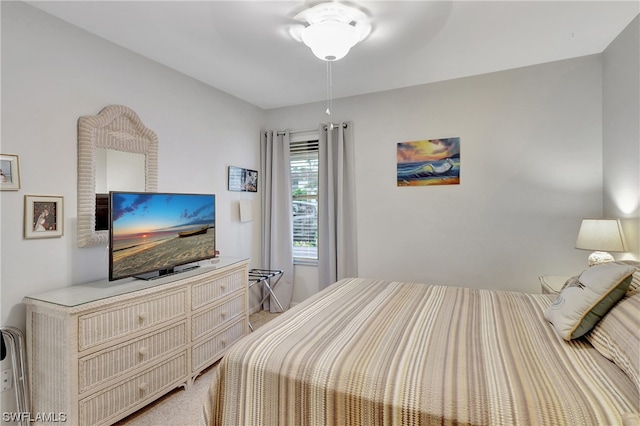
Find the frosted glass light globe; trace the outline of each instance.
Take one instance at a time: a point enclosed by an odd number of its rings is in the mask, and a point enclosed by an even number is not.
[[[352,25],[334,20],[326,20],[307,26],[302,33],[302,39],[305,44],[310,47],[315,56],[326,61],[334,61],[343,58],[349,51],[359,40],[359,34],[357,29]]]

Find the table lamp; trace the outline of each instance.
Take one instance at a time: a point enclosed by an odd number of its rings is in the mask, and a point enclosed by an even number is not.
[[[614,260],[613,256],[609,252],[623,252],[627,250],[620,220],[604,218],[597,219],[593,218],[586,218],[582,220],[575,247],[584,250],[595,250],[588,258],[588,262],[589,266],[602,263],[610,262]]]

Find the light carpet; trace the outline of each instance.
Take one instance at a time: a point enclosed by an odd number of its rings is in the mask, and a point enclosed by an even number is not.
[[[197,425],[201,417],[203,402],[207,396],[210,383],[215,374],[217,363],[207,369],[197,378],[189,389],[177,388],[144,408],[115,424],[119,426],[193,426]],[[278,315],[265,311],[260,311],[250,316],[250,322],[255,330]]]

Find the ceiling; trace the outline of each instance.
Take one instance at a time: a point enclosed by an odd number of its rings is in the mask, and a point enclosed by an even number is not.
[[[370,93],[531,65],[602,52],[640,11],[640,3],[636,1],[404,1],[356,1],[344,2],[359,8],[371,18],[373,31],[343,59],[332,63],[333,98]],[[264,0],[202,1],[26,1],[34,6],[94,34],[264,109],[295,105],[325,100],[327,96],[327,64],[315,57],[306,46],[294,40],[288,33],[289,26],[296,23],[292,18],[302,10],[322,1],[268,1]]]

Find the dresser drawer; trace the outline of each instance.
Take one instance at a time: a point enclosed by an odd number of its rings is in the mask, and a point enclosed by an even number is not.
[[[179,348],[183,348],[186,343],[186,323],[183,322],[161,330],[153,334],[139,338],[83,358],[79,359],[79,390],[82,394],[87,390],[119,375],[149,363]]]
[[[114,338],[123,336],[185,314],[186,310],[186,290],[167,294],[157,297],[143,300],[109,309],[99,311],[79,317],[78,330],[78,338],[79,352]]]
[[[246,313],[246,293],[240,292],[234,297],[223,303],[201,313],[192,315],[192,340],[195,340],[209,333],[215,329],[224,325],[225,323],[233,321]]]
[[[162,393],[181,383],[187,373],[187,354],[183,352],[176,358],[169,360],[122,383],[113,386],[80,401],[79,406],[80,425],[91,425],[103,423],[113,423],[107,420],[124,412],[156,394]]]
[[[202,367],[209,365],[218,360],[231,345],[246,335],[248,331],[248,325],[246,320],[242,319],[234,323],[200,343],[194,344],[192,352],[192,373],[199,371]]]
[[[246,270],[239,270],[223,276],[208,280],[205,282],[193,285],[192,290],[192,309],[195,310],[212,302],[243,288],[247,286]]]

